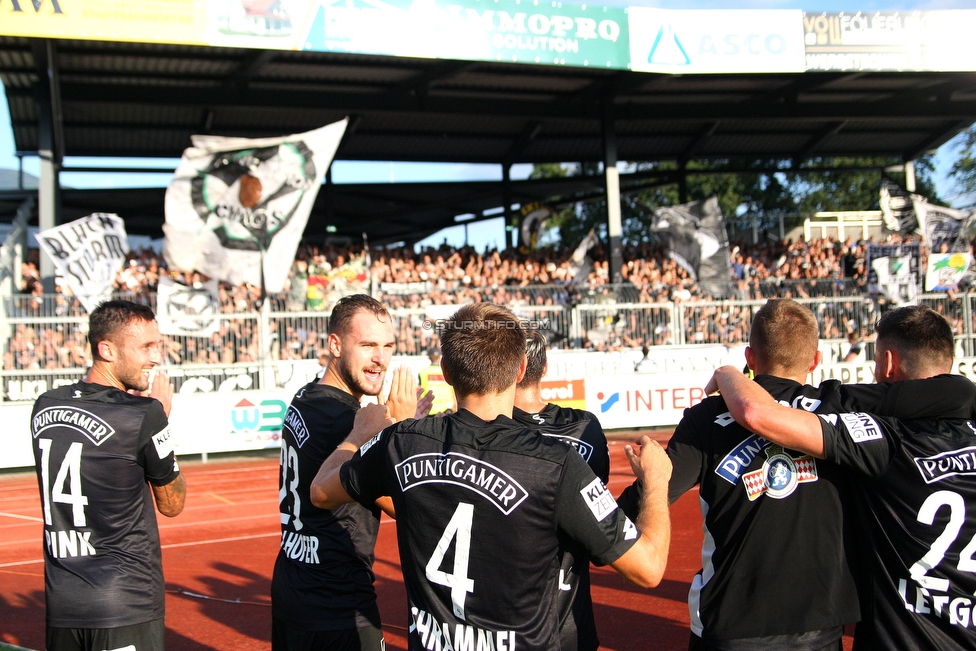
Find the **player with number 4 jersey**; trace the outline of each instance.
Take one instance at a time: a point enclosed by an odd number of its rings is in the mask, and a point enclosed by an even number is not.
[[[358,412],[352,434],[323,465],[312,485],[312,502],[327,509],[353,499],[365,505],[384,495],[391,496],[396,507],[398,542],[408,601],[408,649],[493,649],[497,651],[557,651],[560,647],[560,625],[557,606],[559,561],[565,540],[579,546],[596,564],[608,564],[641,586],[654,587],[663,575],[670,535],[665,490],[670,468],[662,448],[644,436],[640,457],[628,446],[628,458],[648,485],[636,527],[620,510],[607,489],[572,447],[524,428],[512,418],[516,382],[525,371],[525,335],[516,316],[505,308],[481,302],[461,308],[445,325],[441,339],[445,377],[455,390],[460,411],[447,417],[409,420],[375,433],[391,423],[382,407],[367,406]]]

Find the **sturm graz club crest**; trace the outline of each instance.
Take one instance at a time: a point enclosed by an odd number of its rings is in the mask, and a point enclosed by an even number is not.
[[[191,182],[191,197],[194,209],[207,226],[211,229],[225,248],[250,251],[267,250],[274,235],[286,225],[295,213],[305,193],[314,187],[316,172],[312,151],[301,141],[283,143],[277,146],[242,150],[215,154],[210,162]]]
[[[817,481],[818,477],[816,461],[808,455],[793,457],[782,446],[770,445],[764,450],[766,457],[761,468],[742,475],[743,483],[750,501],[754,501],[764,494],[775,499],[783,499],[792,494],[800,483]]]

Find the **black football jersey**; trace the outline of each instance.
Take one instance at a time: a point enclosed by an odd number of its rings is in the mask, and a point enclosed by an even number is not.
[[[164,618],[164,586],[160,545],[153,498],[148,482],[161,487],[179,476],[166,416],[159,400],[135,396],[111,387],[81,382],[43,393],[34,404],[31,420],[31,433],[44,522],[45,584],[48,626],[63,628],[112,628],[143,623]]]
[[[898,420],[857,413],[821,414],[826,457],[840,466],[856,471],[856,490],[852,492],[865,561],[870,569],[870,589],[862,595],[862,617],[855,636],[855,649],[892,649],[944,651],[956,649],[976,650],[976,623],[973,619],[976,596],[976,426],[972,420]]]
[[[710,642],[734,649],[729,641],[823,631],[822,647],[839,637],[841,625],[860,619],[852,565],[854,543],[841,501],[846,489],[845,474],[832,464],[775,445],[736,424],[720,395],[687,409],[667,448],[674,467],[668,493],[672,502],[697,484],[704,523],[703,569],[695,577],[688,597],[692,631]],[[960,376],[942,376],[934,380],[898,384],[844,385],[830,380],[816,388],[769,376],[760,376],[755,379],[782,404],[813,412],[836,411],[857,405],[900,415],[914,413],[957,414],[972,410],[972,405],[960,407],[960,391],[976,398],[976,386]]]
[[[557,606],[560,614],[561,644],[563,651],[593,651],[600,646],[596,629],[590,590],[589,559],[582,551],[567,541],[560,564],[559,591],[557,595]],[[595,415],[586,411],[562,407],[550,403],[539,413],[529,413],[517,408],[513,412],[513,420],[529,428],[535,428],[543,435],[568,444],[575,448],[597,476],[606,484],[609,478],[610,462],[607,441],[601,426]]]
[[[349,495],[367,505],[383,494],[392,496],[397,513],[397,532],[409,610],[409,649],[435,649],[556,650],[560,646],[559,614],[556,607],[561,543],[575,542],[597,565],[612,563],[630,548],[640,536],[635,526],[618,508],[608,490],[571,446],[529,431],[504,415],[488,423],[464,409],[447,417],[405,421],[385,430],[366,443],[340,470],[341,482]]]
[[[283,622],[308,631],[342,630],[381,624],[373,582],[374,548],[379,528],[380,510],[372,503],[368,508],[352,502],[331,510],[319,509],[310,502],[310,486],[322,463],[350,433],[360,404],[353,396],[337,388],[312,382],[298,391],[287,410],[283,425],[279,485],[279,501],[282,535],[271,586],[273,616]]]

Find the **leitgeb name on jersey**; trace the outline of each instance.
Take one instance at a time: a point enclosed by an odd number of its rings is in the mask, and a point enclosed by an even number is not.
[[[928,457],[917,457],[913,459],[924,481],[929,484],[957,475],[976,475],[976,445],[942,453]]]
[[[970,629],[976,629],[976,620],[973,616],[974,602],[970,596],[953,596],[945,593],[945,590],[937,590],[933,588],[924,588],[914,581],[902,578],[898,580],[898,591],[906,610],[914,614],[940,618],[947,620],[950,625]],[[948,590],[948,585],[942,586]]]
[[[396,465],[396,471],[401,490],[406,491],[421,485],[432,483],[444,483],[456,485],[473,491],[483,496],[496,506],[505,515],[511,514],[528,496],[527,490],[517,481],[501,469],[481,460],[455,452],[442,453],[425,453],[412,456]]]
[[[507,630],[495,631],[455,622],[438,622],[432,614],[411,604],[411,621],[408,633],[417,634],[423,647],[429,651],[517,651],[515,631]]]
[[[103,419],[83,409],[72,406],[57,406],[43,409],[37,412],[32,419],[32,434],[34,438],[46,430],[53,427],[66,427],[83,434],[98,446],[114,434],[115,430]]]

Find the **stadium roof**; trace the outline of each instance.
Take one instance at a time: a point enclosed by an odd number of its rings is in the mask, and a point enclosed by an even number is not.
[[[497,164],[596,161],[604,159],[603,129],[610,124],[616,134],[617,159],[631,161],[726,159],[792,159],[795,164],[819,156],[892,156],[907,160],[934,149],[976,121],[976,72],[836,71],[657,74],[610,67],[527,64],[350,53],[0,36],[0,77],[5,87],[17,151],[28,155],[38,151],[41,107],[51,106],[56,151],[63,156],[178,157],[195,133],[263,137],[306,131],[349,116],[352,121],[336,157],[347,160],[468,162]],[[371,233],[375,242],[400,240],[402,232],[426,233],[454,223],[453,216],[502,205],[502,183],[330,186],[320,194],[306,233],[335,226],[339,234]],[[64,219],[77,210],[117,211],[141,231],[158,236],[163,217],[162,191],[64,191]],[[513,202],[546,199],[555,186],[528,182],[509,186]],[[592,197],[600,178],[568,180],[557,195]]]

